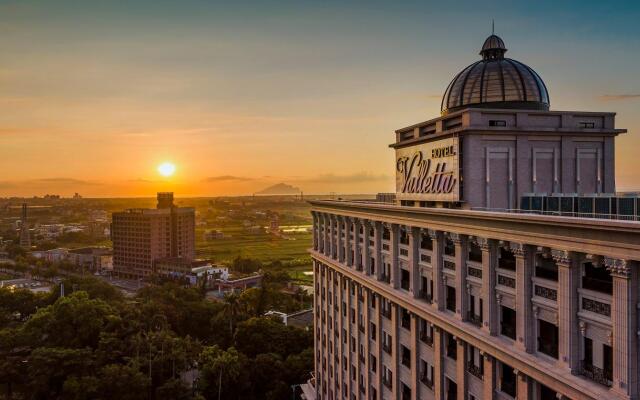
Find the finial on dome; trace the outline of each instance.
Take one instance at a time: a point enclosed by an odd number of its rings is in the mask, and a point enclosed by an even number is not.
[[[482,55],[483,59],[499,59],[504,58],[504,54],[507,50],[505,46],[504,41],[498,36],[492,33],[485,41],[479,54]]]

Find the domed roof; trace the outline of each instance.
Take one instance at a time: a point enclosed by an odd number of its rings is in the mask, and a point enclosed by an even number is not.
[[[451,112],[470,107],[481,108],[548,110],[550,105],[548,92],[544,83],[538,74],[528,66],[518,61],[503,57],[507,50],[503,40],[496,35],[491,35],[485,41],[480,52],[482,59],[470,65],[457,74],[448,86],[442,99],[441,110],[443,116]]]

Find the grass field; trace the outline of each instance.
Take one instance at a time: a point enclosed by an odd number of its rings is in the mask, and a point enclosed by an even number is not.
[[[304,260],[310,260],[307,250],[311,245],[312,237],[310,233],[301,233],[287,234],[288,239],[276,237],[266,234],[252,234],[243,232],[239,229],[230,228],[222,230],[226,237],[212,241],[205,241],[199,240],[196,245],[199,257],[211,258],[218,262],[229,262],[238,256],[252,258],[267,262],[278,260],[282,262]]]

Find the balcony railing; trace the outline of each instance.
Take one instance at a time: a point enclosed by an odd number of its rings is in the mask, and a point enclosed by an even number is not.
[[[467,363],[467,371],[479,379],[483,379],[483,372],[481,367],[476,365],[472,362]]]
[[[424,343],[430,346],[434,345],[433,344],[433,337],[429,335],[428,335],[426,331],[421,331],[420,334],[420,340]]]
[[[409,356],[403,355],[401,361],[402,365],[403,365],[408,368],[411,368],[411,361]]]
[[[468,311],[468,313],[467,318],[470,323],[478,327],[481,327],[483,322],[482,317],[478,315],[471,311]]]
[[[433,300],[432,295],[427,293],[425,290],[420,290],[419,293],[419,298],[430,304],[432,304]]]
[[[594,366],[593,364],[589,363],[582,359],[581,364],[581,374],[584,376],[597,383],[608,387],[612,387],[612,371]]]
[[[393,378],[384,376],[382,380],[382,382],[387,388],[392,389],[392,379]]]
[[[516,395],[516,385],[515,381],[502,381],[500,386],[500,390],[504,393],[510,395],[511,397],[515,397]]]
[[[514,290],[516,286],[516,282],[515,278],[500,274],[498,274],[497,280],[498,285],[506,286],[507,287],[514,288]]]
[[[449,256],[443,255],[443,268],[446,269],[454,271],[456,270],[455,258],[451,256]]]
[[[434,382],[431,378],[430,380],[425,370],[424,372],[421,373],[420,377],[420,381],[426,386],[431,389],[433,389]]]
[[[609,317],[611,316],[611,305],[603,302],[588,298],[582,296],[582,308],[583,310]]]
[[[538,285],[534,285],[534,295],[540,297],[545,298],[552,301],[557,301],[557,290],[552,288],[550,288],[543,286]]]
[[[552,357],[557,358],[558,358],[558,343],[556,343],[545,341],[540,338],[538,338],[538,351]]]

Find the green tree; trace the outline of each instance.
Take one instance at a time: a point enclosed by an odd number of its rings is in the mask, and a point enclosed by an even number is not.
[[[209,346],[204,348],[200,358],[200,376],[198,380],[198,387],[201,394],[207,399],[217,399],[219,393],[221,399],[247,399],[251,398],[249,391],[250,386],[249,367],[249,362],[246,356],[232,347],[225,351],[216,346]]]

